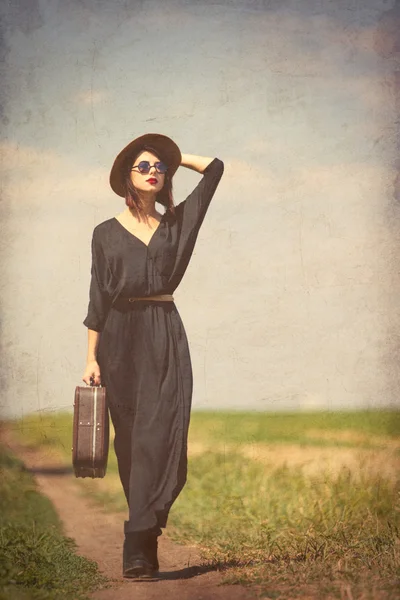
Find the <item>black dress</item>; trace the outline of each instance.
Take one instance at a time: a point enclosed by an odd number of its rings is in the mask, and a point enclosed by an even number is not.
[[[203,177],[189,196],[175,208],[175,215],[165,212],[148,245],[127,230],[115,217],[102,222],[94,228],[92,240],[92,263],[88,313],[83,323],[90,329],[101,332],[97,354],[102,384],[106,386],[110,412],[115,431],[114,445],[121,480],[129,507],[129,520],[125,522],[125,532],[152,529],[158,533],[166,526],[169,510],[186,482],[187,470],[187,442],[193,386],[191,360],[185,329],[174,302],[150,301],[123,302],[124,298],[173,293],[179,284],[189,263],[200,227],[224,170],[224,163],[215,157],[203,173]]]

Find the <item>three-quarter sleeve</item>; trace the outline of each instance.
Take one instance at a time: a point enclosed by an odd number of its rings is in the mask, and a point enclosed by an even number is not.
[[[184,201],[177,205],[176,210],[177,217],[181,222],[183,229],[192,227],[199,228],[203,220],[224,171],[224,163],[219,158],[214,158],[204,171],[202,179]]]
[[[214,158],[204,171],[202,178],[194,189],[185,200],[176,206],[176,214],[179,230],[179,240],[178,247],[175,258],[175,264],[172,272],[169,278],[168,287],[171,293],[177,288],[187,268],[202,224],[208,208],[213,197],[224,170],[224,164],[219,158]]]
[[[93,232],[91,247],[92,257],[91,274],[91,278],[89,294],[89,301],[87,315],[83,323],[89,329],[96,331],[101,332],[103,328],[111,306],[111,298],[107,290],[107,284],[109,276],[109,267],[101,245],[97,229],[95,228]]]

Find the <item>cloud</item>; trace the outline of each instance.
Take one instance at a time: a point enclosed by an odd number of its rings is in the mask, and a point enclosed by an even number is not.
[[[265,163],[261,166],[255,162],[251,162],[235,158],[224,157],[224,176],[221,182],[221,188],[226,186],[230,188],[230,192],[229,196],[231,197],[233,192],[237,196],[237,200],[245,193],[248,197],[247,202],[249,203],[251,198],[255,197],[254,192],[260,192],[261,189],[268,190],[268,201],[273,201],[278,198],[284,179],[265,165]]]
[[[31,146],[23,145],[13,142],[2,142],[0,145],[1,166],[4,171],[12,171],[16,169],[22,169],[40,166],[45,164],[48,166],[54,166],[59,163],[60,157],[53,151],[47,151],[39,150]]]
[[[230,177],[250,177],[266,179],[270,176],[265,169],[261,169],[257,164],[243,160],[235,158],[224,157],[224,162],[225,170]]]
[[[3,180],[2,194],[3,200],[8,200],[12,203],[19,203],[23,197],[25,208],[44,204],[52,198],[89,199],[104,197],[112,193],[109,189],[108,180],[109,171],[103,168],[86,165],[50,150],[43,151],[33,147],[10,142],[2,142],[0,146],[1,168]]]
[[[390,79],[388,74],[382,73],[382,75],[361,75],[350,78],[346,83],[346,89],[349,93],[353,94],[355,98],[367,108],[373,111],[374,119],[378,119],[385,114],[383,109],[393,109],[393,114],[396,115],[396,94],[398,93],[395,86],[395,81]]]
[[[376,27],[348,24],[331,16],[318,14],[312,15],[282,11],[276,13],[246,14],[245,23],[246,29],[251,30],[254,43],[258,49],[257,53],[249,53],[246,57],[246,62],[258,64],[258,68],[265,67],[272,73],[283,75],[290,75],[296,78],[303,77],[321,77],[325,79],[332,75],[346,77],[346,71],[353,74],[357,69],[357,62],[365,58],[376,58],[375,46],[376,34]]]
[[[331,189],[334,187],[335,191],[342,188],[344,193],[355,184],[361,189],[368,188],[371,192],[373,187],[382,185],[386,182],[393,181],[396,174],[396,169],[388,165],[368,164],[360,162],[351,162],[353,163],[334,164],[325,166],[321,166],[317,164],[298,168],[294,174],[299,185],[305,186],[308,191],[318,192],[327,187]],[[382,201],[378,196],[377,202],[378,204]]]
[[[75,101],[81,104],[90,106],[94,104],[98,104],[104,101],[107,97],[107,92],[103,90],[87,90],[77,94],[75,97]]]

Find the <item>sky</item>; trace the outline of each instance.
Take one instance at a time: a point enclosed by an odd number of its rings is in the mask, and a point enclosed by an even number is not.
[[[1,6],[3,44],[1,166],[2,353],[3,409],[6,415],[68,407],[84,366],[86,336],[82,324],[87,306],[90,263],[90,237],[94,225],[122,211],[121,200],[109,189],[108,176],[114,157],[132,138],[152,131],[171,136],[184,152],[222,158],[226,170],[201,231],[191,264],[177,292],[177,304],[189,337],[195,377],[194,406],[289,410],[392,405],[397,397],[400,383],[391,366],[398,353],[393,327],[397,327],[397,207],[392,190],[397,171],[397,95],[394,75],[400,59],[395,29],[400,10],[395,0],[297,0],[167,1],[11,0]],[[199,180],[199,175],[181,167],[174,179],[175,203],[184,199]],[[64,381],[61,394],[55,387]]]

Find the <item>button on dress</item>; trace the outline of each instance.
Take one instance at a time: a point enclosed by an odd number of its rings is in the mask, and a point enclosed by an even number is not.
[[[90,329],[101,332],[97,353],[97,360],[100,367],[102,384],[106,387],[110,413],[115,431],[114,446],[117,458],[120,478],[129,507],[129,520],[125,522],[125,532],[153,529],[161,533],[160,528],[166,526],[170,508],[185,484],[187,475],[187,442],[193,387],[192,368],[187,336],[175,302],[147,300],[121,304],[120,299],[173,293],[180,283],[189,263],[201,225],[224,170],[224,163],[215,157],[205,170],[200,181],[188,197],[175,207],[175,215],[165,212],[147,245],[129,231],[114,217],[101,223],[94,228],[92,239],[92,261],[88,311],[83,323]]]

